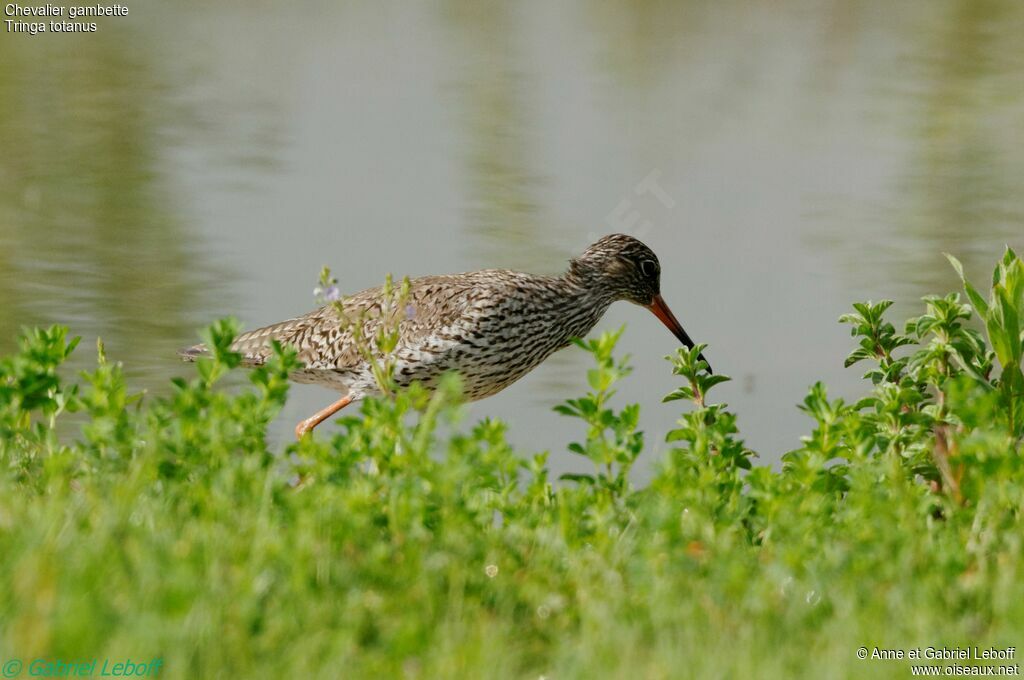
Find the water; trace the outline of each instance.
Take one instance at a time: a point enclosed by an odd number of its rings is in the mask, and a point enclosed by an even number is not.
[[[194,341],[197,327],[231,314],[251,328],[309,311],[317,272],[328,263],[349,292],[379,284],[386,273],[417,275],[501,266],[554,273],[597,236],[626,230],[645,240],[663,260],[663,295],[719,371],[735,377],[718,394],[736,410],[746,441],[770,463],[796,445],[809,423],[794,407],[812,382],[823,378],[836,396],[857,394],[859,371],[841,368],[852,341],[835,319],[856,299],[894,297],[897,317],[916,312],[920,295],[956,289],[957,283],[941,252],[958,254],[974,277],[983,282],[1005,243],[1024,249],[1024,77],[1024,4],[994,1],[711,3],[649,2],[403,3],[138,3],[126,18],[102,19],[96,34],[33,36],[0,32],[0,351],[10,351],[19,326],[61,322],[85,337],[75,367],[90,365],[90,346],[100,334],[111,356],[124,361],[133,384],[157,393],[184,370],[173,350]],[[550,411],[553,404],[584,391],[587,357],[567,349],[499,396],[470,406],[470,417],[497,416],[510,421],[513,440],[526,452],[550,448],[556,470],[583,469],[563,448],[583,429]],[[659,400],[676,386],[662,357],[677,347],[673,337],[646,311],[620,302],[600,328],[629,324],[621,345],[637,368],[619,391],[622,401],[641,401],[644,428],[656,443],[672,425],[680,407]],[[285,441],[294,423],[334,398],[319,387],[297,386],[272,435]]]

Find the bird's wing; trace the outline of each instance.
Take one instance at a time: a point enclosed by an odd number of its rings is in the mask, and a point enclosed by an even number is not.
[[[310,370],[332,370],[354,368],[364,360],[356,338],[362,336],[376,352],[375,338],[388,317],[399,324],[400,346],[416,347],[442,329],[449,328],[465,319],[490,299],[489,288],[480,276],[488,272],[461,275],[421,277],[410,281],[410,293],[403,309],[390,309],[387,315],[381,287],[365,290],[345,298],[343,304],[346,319],[341,319],[333,305],[327,305],[305,315],[243,333],[232,343],[232,349],[242,354],[244,366],[262,365],[272,354],[272,341],[296,348],[299,360]],[[197,345],[181,352],[183,359],[190,360],[207,353],[205,345]]]
[[[301,361],[304,354],[309,358],[316,350],[312,341],[318,329],[324,326],[324,319],[329,307],[323,307],[305,315],[242,333],[232,341],[231,349],[242,355],[242,363],[246,366],[260,366],[273,354],[272,344],[275,340],[283,345],[291,345],[299,352]],[[198,344],[180,351],[181,357],[187,361],[192,361],[199,357],[210,355],[206,344]]]

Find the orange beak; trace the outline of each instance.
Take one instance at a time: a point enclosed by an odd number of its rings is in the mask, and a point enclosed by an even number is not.
[[[656,295],[648,308],[683,344],[692,349],[695,344],[685,331],[663,299],[660,295]],[[708,363],[702,353],[697,357],[706,363]],[[710,364],[708,364],[708,372],[712,372]]]

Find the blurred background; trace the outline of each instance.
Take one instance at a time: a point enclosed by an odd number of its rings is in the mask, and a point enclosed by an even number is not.
[[[62,322],[84,338],[72,369],[93,366],[95,337],[101,336],[136,388],[163,393],[171,376],[187,373],[174,351],[195,341],[200,326],[232,314],[250,328],[295,316],[315,307],[312,291],[321,265],[331,265],[346,293],[380,284],[386,272],[410,276],[499,267],[554,274],[599,235],[624,230],[649,243],[663,261],[663,295],[718,371],[734,377],[717,394],[736,410],[746,442],[770,464],[796,445],[811,423],[794,408],[814,380],[824,379],[834,396],[855,396],[863,368],[841,368],[852,341],[836,320],[855,300],[894,298],[894,322],[918,312],[920,295],[960,289],[941,252],[957,254],[983,284],[1005,243],[1024,250],[1024,5],[1014,0],[808,1],[456,2],[132,2],[128,18],[100,18],[97,34],[0,34],[0,352],[10,352],[19,327]],[[583,429],[550,408],[584,391],[588,356],[570,348],[497,397],[470,405],[468,418],[502,417],[524,454],[550,448],[556,471],[587,469],[564,449]],[[619,402],[640,401],[643,426],[655,452],[681,407],[659,401],[676,386],[664,359],[678,344],[649,312],[620,302],[600,328],[629,324],[620,347],[632,356],[636,371],[620,389]],[[295,422],[336,398],[319,387],[299,386],[270,435],[285,443]]]

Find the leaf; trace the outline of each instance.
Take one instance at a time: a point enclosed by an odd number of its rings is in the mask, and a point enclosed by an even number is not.
[[[986,321],[986,328],[992,348],[1001,364],[1005,367],[1011,360],[1012,352],[1009,344],[1007,340],[1005,330],[999,322],[996,314],[991,314]]]
[[[687,386],[678,388],[663,398],[663,403],[678,400],[692,400],[694,396],[692,389]]]
[[[945,255],[950,262],[960,278],[964,286],[965,291],[976,311],[983,316],[987,316],[989,312],[989,306],[978,292],[967,280],[964,274],[962,265],[958,259],[947,253]]]
[[[844,362],[844,368],[848,368],[860,361],[870,358],[872,354],[862,347],[861,347],[854,350],[849,354]]]
[[[592,485],[596,482],[593,476],[588,474],[570,473],[567,473],[560,475],[559,479],[563,481],[572,481],[585,484]]]
[[[553,407],[554,411],[559,414],[571,417],[578,417],[579,413],[577,410],[567,405],[561,404]]]
[[[727,376],[719,374],[705,376],[701,381],[702,390],[705,394],[713,387],[722,383],[731,381],[731,378]]]
[[[686,427],[672,430],[667,433],[665,439],[666,442],[671,442],[683,440],[691,440],[694,435],[693,429]]]
[[[1010,362],[1019,364],[1021,359],[1021,346],[1018,311],[1015,302],[1005,288],[999,287],[994,291],[998,299],[1003,319],[1003,332],[1008,350]]]

